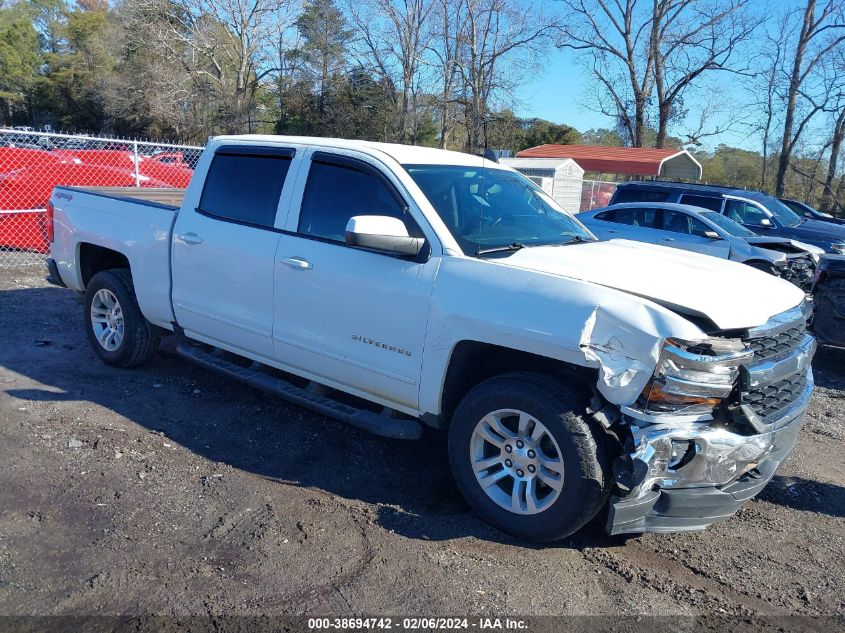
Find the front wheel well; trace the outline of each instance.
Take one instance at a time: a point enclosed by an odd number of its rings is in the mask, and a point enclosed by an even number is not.
[[[79,259],[80,277],[83,287],[86,287],[95,274],[106,270],[115,269],[130,269],[129,261],[125,255],[117,251],[97,245],[88,243],[81,243],[79,249]]]
[[[470,390],[486,380],[499,375],[516,372],[526,372],[554,376],[564,375],[582,382],[586,389],[592,389],[596,378],[595,370],[528,352],[476,341],[460,341],[453,350],[442,389],[440,412],[437,421],[437,427],[446,427],[459,403]]]

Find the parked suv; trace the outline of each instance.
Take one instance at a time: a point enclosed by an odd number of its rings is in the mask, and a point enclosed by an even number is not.
[[[734,220],[760,235],[787,238],[820,247],[827,253],[845,254],[845,227],[799,216],[776,198],[763,192],[718,186],[658,181],[645,181],[619,184],[610,204],[638,202],[665,202],[687,204],[718,212]]]
[[[819,221],[845,225],[845,219],[836,217],[828,213],[819,210],[804,202],[796,200],[784,198],[778,199],[796,213],[809,219],[819,220]]]

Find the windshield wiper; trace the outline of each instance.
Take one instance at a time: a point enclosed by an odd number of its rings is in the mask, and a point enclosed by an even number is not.
[[[479,249],[475,252],[475,256],[477,257],[488,254],[504,252],[514,252],[526,247],[526,245],[520,242],[513,242],[512,244],[508,245],[484,249]]]
[[[575,235],[570,239],[562,242],[558,245],[567,245],[575,243],[585,243],[593,240],[587,240],[582,237],[578,235]]]

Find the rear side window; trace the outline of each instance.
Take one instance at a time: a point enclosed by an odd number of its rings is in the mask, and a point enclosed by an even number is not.
[[[669,196],[669,192],[660,190],[629,187],[623,187],[618,189],[616,195],[613,200],[613,204],[637,202],[663,202],[667,200]]]
[[[405,205],[378,176],[351,166],[316,161],[311,164],[301,209],[298,228],[299,233],[339,242],[345,242],[345,230],[351,217],[365,215],[389,216],[403,220],[411,236],[422,236],[413,220],[408,216]]]
[[[653,228],[655,223],[657,213],[656,209],[638,208],[633,209],[617,209],[614,221],[617,223],[639,227]]]
[[[291,162],[291,155],[256,154],[216,153],[208,172],[199,207],[199,211],[222,219],[265,227],[273,227],[281,193]]]
[[[686,194],[681,197],[680,203],[703,208],[710,210],[720,212],[722,205],[722,197],[715,197],[691,195]]]
[[[612,222],[616,222],[616,213],[615,209],[610,211],[607,211],[596,214],[595,217],[596,220]]]

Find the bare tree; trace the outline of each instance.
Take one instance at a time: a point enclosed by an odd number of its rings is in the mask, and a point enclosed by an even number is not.
[[[824,102],[825,95],[814,96],[808,88],[814,74],[828,55],[845,41],[845,8],[840,0],[825,0],[819,8],[816,0],[806,0],[801,16],[802,20],[792,59],[786,101],[782,139],[775,185],[776,195],[783,197],[786,173],[795,147],[807,125],[814,116],[825,109]],[[799,113],[799,100],[803,100],[808,104],[806,112],[802,117]]]
[[[784,75],[783,70],[790,25],[789,13],[777,17],[775,32],[767,32],[759,57],[759,71],[751,76],[747,83],[749,92],[755,100],[751,103],[751,110],[760,113],[760,118],[753,130],[761,134],[761,152],[762,156],[759,187],[766,190],[769,177],[769,160],[774,130],[781,107],[781,96],[785,91],[782,80]]]
[[[632,147],[642,147],[644,140],[648,106],[654,84],[654,40],[657,36],[657,24],[650,20],[650,14],[642,10],[643,3],[633,0],[563,0],[569,13],[558,47],[584,52],[583,59],[593,79],[598,83],[601,93],[595,102],[601,113],[613,117],[626,134]]]
[[[749,0],[591,0],[564,0],[573,18],[563,29],[559,46],[582,52],[584,62],[603,93],[597,103],[601,112],[611,116],[619,123],[633,146],[643,146],[649,120],[656,121],[655,147],[663,147],[667,141],[669,125],[673,120],[683,118],[683,97],[707,75],[716,71],[738,73],[746,69],[736,61],[742,45],[750,39],[759,23],[747,11]],[[707,135],[699,129],[698,135]]]
[[[836,96],[836,106],[833,110],[833,122],[831,136],[829,142],[829,154],[827,170],[820,202],[821,211],[831,212],[837,207],[841,208],[843,201],[839,200],[834,185],[836,178],[840,176],[840,187],[845,179],[845,175],[838,175],[840,154],[845,146],[845,88],[838,79],[845,73],[845,45],[841,45],[837,50],[833,65],[833,74],[837,79],[838,94]]]
[[[355,45],[362,50],[362,57],[366,60],[362,65],[375,73],[390,85],[397,111],[396,140],[401,143],[406,142],[413,129],[409,117],[414,106],[417,89],[419,85],[423,54],[428,48],[432,32],[429,23],[435,5],[434,0],[348,0],[347,10],[358,34]]]
[[[181,60],[183,64],[195,77],[204,78],[229,98],[233,116],[229,126],[232,131],[241,131],[249,128],[249,115],[257,87],[266,76],[279,70],[274,62],[273,46],[277,32],[276,26],[279,15],[292,0],[174,0],[164,3],[159,0],[139,0],[166,12],[168,20],[161,20],[157,40],[168,53]]]
[[[463,4],[462,0],[434,0],[434,9],[428,51],[435,61],[431,64],[438,78],[437,82],[439,119],[439,148],[445,148],[448,143],[456,100],[455,87],[458,75],[458,54]]]
[[[459,32],[457,56],[457,70],[462,82],[461,91],[465,127],[467,132],[466,147],[467,151],[476,151],[487,147],[487,124],[492,104],[496,96],[515,87],[526,74],[525,69],[544,55],[547,43],[559,28],[556,18],[536,9],[530,5],[512,0],[462,0],[462,27]],[[512,64],[518,59],[522,66],[521,73]]]
[[[717,71],[736,73],[747,72],[748,68],[736,63],[737,52],[753,35],[761,20],[752,18],[747,10],[749,0],[653,0],[651,39],[657,114],[657,132],[655,147],[661,148],[665,145],[670,121],[679,114],[676,110],[686,91],[706,73]]]

